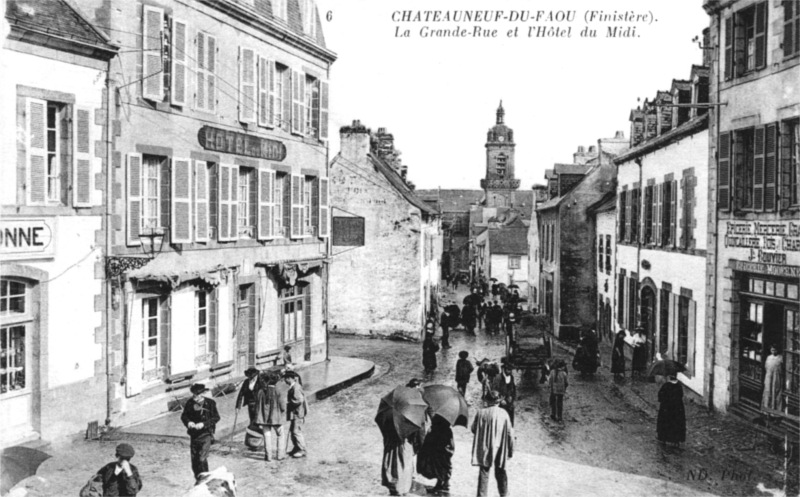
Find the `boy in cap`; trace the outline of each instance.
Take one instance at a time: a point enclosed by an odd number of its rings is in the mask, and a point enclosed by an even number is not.
[[[210,447],[213,442],[216,423],[220,420],[215,401],[202,395],[207,389],[203,383],[194,383],[190,389],[193,397],[187,401],[184,407],[181,420],[187,428],[190,436],[190,449],[192,470],[196,479],[203,473],[208,472],[208,463],[207,459],[210,451]]]
[[[302,430],[302,425],[308,409],[301,383],[298,381],[299,375],[293,371],[286,372],[284,379],[289,388],[287,394],[287,417],[290,422],[289,437],[294,447],[288,454],[295,458],[301,458],[306,456],[306,448],[304,436]]]
[[[130,496],[136,496],[138,492],[142,487],[142,483],[136,466],[130,463],[130,459],[134,456],[135,452],[134,448],[130,445],[125,443],[121,443],[116,448],[115,456],[117,460],[106,465],[98,471],[96,476],[102,483],[103,497]]]
[[[474,368],[472,364],[468,359],[469,353],[463,350],[459,352],[459,358],[456,365],[456,378],[457,388],[462,397],[466,397],[466,388],[472,372]]]

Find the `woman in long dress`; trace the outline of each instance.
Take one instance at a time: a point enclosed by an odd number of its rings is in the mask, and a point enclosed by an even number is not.
[[[433,332],[427,332],[423,344],[423,357],[422,361],[426,373],[433,373],[437,367],[437,361],[436,354],[439,350],[439,346],[433,339]]]
[[[454,453],[454,439],[452,430],[448,422],[439,416],[434,416],[430,432],[426,435],[417,459],[417,472],[426,478],[437,479],[437,484],[428,491],[437,495],[443,492],[450,492],[449,484],[452,473],[452,457]]]
[[[683,400],[683,389],[681,384],[677,380],[676,376],[671,375],[658,392],[658,399],[660,404],[657,421],[657,437],[660,442],[672,444],[678,444],[685,441],[686,435],[686,421],[685,410]]]
[[[633,379],[635,373],[637,372],[641,375],[644,373],[647,367],[647,350],[646,346],[647,340],[644,334],[644,330],[640,328],[635,331],[632,342],[633,346],[632,369],[632,374],[631,378]]]
[[[624,330],[619,330],[615,337],[612,352],[611,367],[611,371],[617,379],[624,377],[625,369],[625,364],[624,347],[626,334]]]
[[[773,345],[771,348],[771,354],[766,358],[765,365],[764,388],[762,400],[762,409],[781,411],[781,395],[783,383],[783,358],[778,353],[777,347]]]

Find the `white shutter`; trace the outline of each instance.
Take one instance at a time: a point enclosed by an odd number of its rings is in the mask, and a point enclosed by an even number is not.
[[[207,106],[207,82],[206,55],[207,35],[199,30],[197,33],[195,45],[196,76],[195,81],[196,86],[195,91],[195,105],[197,110],[206,110]]]
[[[231,193],[228,211],[230,214],[230,222],[229,226],[231,227],[230,240],[236,240],[239,236],[239,166],[232,164],[229,166],[231,169]]]
[[[303,205],[302,201],[303,183],[303,176],[297,175],[291,175],[291,217],[290,221],[291,225],[291,238],[299,238],[304,236],[303,229]]]
[[[164,20],[164,9],[143,5],[143,46],[143,69],[142,94],[144,98],[160,102],[164,99],[163,53],[162,55]]]
[[[142,243],[139,237],[141,229],[142,203],[142,155],[137,153],[130,153],[127,157],[127,203],[126,216],[127,238],[127,245],[131,246],[138,245]]]
[[[227,241],[231,240],[230,218],[230,184],[231,166],[227,164],[218,164],[218,241]]]
[[[206,35],[206,69],[207,85],[206,83],[207,101],[206,110],[210,112],[216,112],[217,92],[217,88],[215,71],[216,71],[217,42],[216,37],[210,35]]]
[[[195,227],[195,231],[194,235],[197,242],[205,242],[209,241],[209,200],[207,163],[204,161],[195,161],[195,206],[194,211],[195,217],[194,221]]]
[[[194,316],[196,312],[195,307],[195,292],[191,290],[185,290],[181,292],[174,292],[170,295],[171,301],[171,308],[170,317],[171,321],[170,334],[170,374],[176,374],[190,371],[195,369],[194,360],[196,352],[195,339]]]
[[[254,51],[248,48],[239,47],[239,121],[246,123],[256,123],[256,59]]]
[[[232,343],[233,339],[232,316],[231,289],[230,284],[217,286],[217,299],[218,305],[217,320],[217,362],[225,362],[233,359],[233,352]]]
[[[91,120],[92,111],[88,108],[77,107],[75,115],[75,162],[73,172],[73,207],[91,207],[92,203],[91,195],[93,190],[92,157],[91,149],[93,144],[91,132],[92,127]]]
[[[171,242],[174,243],[191,243],[192,239],[191,178],[191,162],[189,159],[177,158],[172,159],[171,184]]]
[[[46,124],[47,101],[28,98],[26,112],[28,125],[27,130],[27,169],[26,188],[28,205],[45,205],[47,197],[47,132]]]
[[[271,78],[271,62],[266,58],[259,56],[258,61],[258,124],[262,126],[272,126],[270,98]]]
[[[188,73],[187,64],[188,60],[187,53],[188,27],[185,21],[173,19],[172,30],[172,41],[171,54],[172,62],[170,87],[171,85],[171,104],[181,106],[187,103],[186,93]]]
[[[329,96],[329,86],[327,82],[323,81],[320,84],[320,104],[319,127],[319,131],[318,136],[320,140],[328,140],[328,118]]]
[[[304,110],[304,105],[305,81],[304,74],[298,71],[292,70],[291,75],[292,99],[292,116],[291,131],[294,133],[303,134],[305,113]]]
[[[276,122],[275,114],[276,114],[275,104],[276,98],[275,94],[276,84],[275,80],[277,73],[274,61],[268,61],[268,105],[269,109],[268,124],[270,126],[280,126],[280,123]]]
[[[128,333],[125,341],[126,353],[125,383],[126,393],[128,397],[141,393],[143,381],[143,336],[142,327],[143,311],[142,300],[135,297],[135,293],[130,293],[128,299],[128,307],[126,315],[129,320],[127,329]]]
[[[260,241],[274,238],[273,228],[274,210],[274,190],[275,172],[271,170],[258,170],[258,192],[257,237]]]
[[[328,178],[319,178],[319,224],[317,232],[320,238],[327,238],[329,235],[329,193]]]

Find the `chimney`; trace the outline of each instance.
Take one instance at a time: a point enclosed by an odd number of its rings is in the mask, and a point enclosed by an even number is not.
[[[625,139],[624,131],[620,130],[618,130],[619,131],[616,131],[614,139],[623,140]]]
[[[588,153],[593,155],[597,153],[596,146],[592,145],[588,147]]]
[[[352,161],[357,161],[366,157],[370,150],[370,130],[361,124],[360,120],[354,120],[350,126],[344,126],[340,128],[340,152],[343,158]]]
[[[583,146],[578,146],[577,149],[577,153],[580,154],[584,154],[585,152],[585,147]]]

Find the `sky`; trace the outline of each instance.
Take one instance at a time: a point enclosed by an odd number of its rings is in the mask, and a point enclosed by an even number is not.
[[[700,0],[561,0],[316,0],[328,49],[338,54],[330,75],[330,107],[331,155],[339,152],[338,128],[357,119],[374,131],[381,126],[393,134],[410,178],[420,188],[479,188],[479,180],[484,176],[486,131],[495,124],[495,112],[502,98],[506,124],[513,128],[516,145],[516,177],[522,180],[522,189],[544,181],[544,171],[557,162],[568,163],[579,145],[589,146],[621,129],[629,136],[629,111],[660,90],[669,90],[673,79],[689,79],[691,65],[702,63],[702,51],[693,40],[710,23]],[[393,17],[404,11],[437,11],[502,11],[505,16],[576,12],[573,22],[519,21],[465,22],[394,22]],[[475,26],[497,31],[496,37],[421,37],[421,28],[452,29],[459,27],[472,31]],[[584,22],[587,11],[602,11],[603,15],[631,12],[647,16],[644,22]],[[572,27],[571,38],[527,37],[529,27]],[[608,27],[635,27],[634,37],[606,37]],[[579,37],[585,26],[597,30],[597,38]],[[517,27],[518,37],[508,37],[508,32]],[[410,37],[397,36],[407,30]]]

